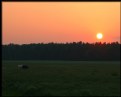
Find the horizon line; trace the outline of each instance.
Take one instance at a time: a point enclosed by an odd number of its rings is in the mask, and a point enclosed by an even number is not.
[[[18,43],[13,43],[1,44],[4,45],[12,45],[10,44],[16,45],[20,45],[33,44],[51,44],[49,43],[58,44],[66,44],[73,43],[77,43],[81,42],[83,44],[89,43],[90,44],[101,43],[102,44],[106,43],[107,44],[116,43],[121,44],[121,42],[116,41],[112,42],[100,42],[102,41],[98,42],[100,41],[96,42],[85,42],[81,41],[75,42],[76,41],[72,42],[43,42],[33,43],[35,42],[31,43],[20,43],[22,44]]]

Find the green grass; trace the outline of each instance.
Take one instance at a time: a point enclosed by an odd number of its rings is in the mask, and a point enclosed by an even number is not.
[[[120,62],[103,62],[77,61],[3,61],[2,64],[2,95],[5,96],[120,96]],[[29,66],[29,69],[24,70],[17,67],[18,64],[25,64]]]

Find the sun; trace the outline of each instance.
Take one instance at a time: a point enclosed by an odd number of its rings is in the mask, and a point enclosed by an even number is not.
[[[102,39],[103,38],[103,34],[101,33],[97,33],[96,37],[98,38],[96,39]]]

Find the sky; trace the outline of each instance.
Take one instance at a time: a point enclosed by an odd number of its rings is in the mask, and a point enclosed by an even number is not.
[[[12,43],[19,44],[40,43],[56,42],[58,43],[75,42],[79,42],[79,41],[92,43],[97,42],[113,42],[117,41],[120,42],[120,17],[121,19],[120,12],[120,2],[2,2],[2,44],[7,44]],[[103,38],[99,40],[99,39],[96,38],[96,34],[99,32],[103,34]]]

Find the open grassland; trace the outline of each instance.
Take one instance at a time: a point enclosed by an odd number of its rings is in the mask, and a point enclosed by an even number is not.
[[[120,96],[120,62],[104,62],[96,61],[98,62],[90,61],[3,61],[2,64],[2,95],[5,96]],[[25,64],[29,66],[29,67],[30,68],[26,69],[19,68],[16,66],[20,64]]]

